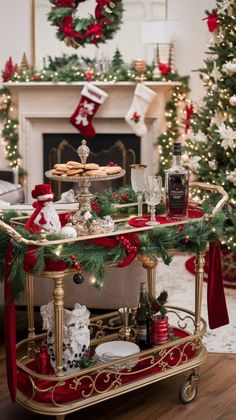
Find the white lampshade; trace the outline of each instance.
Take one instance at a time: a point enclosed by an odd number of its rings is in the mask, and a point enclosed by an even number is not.
[[[163,44],[172,42],[176,39],[176,35],[179,21],[175,20],[157,20],[155,21],[148,21],[142,22],[141,27],[141,38],[143,43],[147,43],[154,44],[158,43]]]

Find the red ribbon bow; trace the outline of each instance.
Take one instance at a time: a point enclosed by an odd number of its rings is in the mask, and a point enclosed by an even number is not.
[[[219,23],[218,18],[216,10],[213,10],[211,14],[206,18],[207,20],[207,22],[208,28],[210,32],[214,32],[220,25],[220,21]]]
[[[187,134],[188,131],[190,127],[190,124],[191,118],[194,113],[193,105],[192,104],[188,106],[186,103],[185,109],[186,113],[185,126],[185,133]]]
[[[120,242],[121,243],[123,244],[126,251],[126,256],[118,265],[118,267],[122,268],[128,266],[134,260],[138,253],[141,245],[138,235],[135,233],[127,233],[129,234],[122,235],[118,235],[114,238],[107,237],[103,238],[97,238],[89,240],[89,242],[94,244],[108,248],[114,248],[118,246]]]

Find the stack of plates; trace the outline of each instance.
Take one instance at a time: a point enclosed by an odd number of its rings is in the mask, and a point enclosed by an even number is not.
[[[123,357],[129,356],[140,353],[140,348],[135,344],[131,342],[123,341],[111,341],[102,344],[96,347],[95,352],[95,356],[98,363],[105,363],[113,361],[119,359]],[[138,357],[137,359],[130,361],[125,362],[121,362],[117,367],[121,370],[122,369],[126,369],[134,367],[138,361]]]

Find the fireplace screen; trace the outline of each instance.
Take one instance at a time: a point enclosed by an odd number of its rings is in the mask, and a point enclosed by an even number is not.
[[[140,138],[132,134],[97,134],[95,138],[87,142],[90,149],[90,154],[88,162],[92,162],[97,163],[103,166],[108,164],[110,162],[114,162],[121,166],[126,170],[126,175],[122,178],[113,181],[106,184],[97,182],[95,186],[96,190],[99,190],[107,187],[116,188],[130,184],[130,165],[136,163],[140,163]],[[52,168],[55,163],[64,163],[70,160],[79,160],[76,150],[81,143],[82,136],[78,134],[53,134],[43,133],[43,139],[44,172]],[[55,199],[60,199],[61,193],[71,188],[77,187],[72,183],[52,182],[53,190],[55,194]],[[43,182],[49,182],[46,177]]]

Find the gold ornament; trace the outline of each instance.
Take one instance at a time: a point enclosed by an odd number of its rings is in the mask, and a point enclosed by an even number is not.
[[[141,263],[142,263],[144,268],[146,269],[150,269],[154,268],[157,264],[156,260],[154,260],[147,256],[138,254],[138,258]]]

